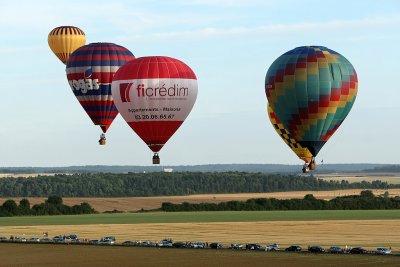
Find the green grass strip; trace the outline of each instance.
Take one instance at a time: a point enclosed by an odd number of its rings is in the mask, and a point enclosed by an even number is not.
[[[177,212],[165,213],[161,212],[147,213],[132,213],[110,214],[80,215],[44,216],[12,217],[0,217],[0,226],[17,226],[40,225],[73,225],[96,224],[128,224],[151,223],[179,223],[234,222],[278,221],[304,221],[327,220],[400,220],[400,210],[322,210],[312,211],[309,210],[305,211],[238,211],[232,212],[228,211],[222,212]]]

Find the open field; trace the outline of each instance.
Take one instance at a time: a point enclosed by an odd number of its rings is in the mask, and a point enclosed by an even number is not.
[[[47,176],[53,176],[59,173],[0,173],[0,178],[9,178],[7,177],[15,178],[22,177],[26,178],[30,177]],[[62,174],[66,175],[70,175],[71,174],[65,173]]]
[[[318,244],[327,247],[332,245],[351,246],[364,246],[371,249],[381,246],[391,246],[393,251],[400,251],[400,211],[394,210],[392,211],[303,211],[257,212],[239,212],[157,213],[135,214],[105,214],[86,216],[55,216],[0,218],[0,236],[10,236],[41,237],[43,232],[48,232],[50,236],[74,233],[83,238],[98,239],[102,236],[115,235],[119,241],[130,240],[147,240],[158,241],[166,237],[182,241],[194,241],[221,242],[225,244],[236,242],[244,243],[251,242],[258,242],[262,244],[276,242],[284,246],[292,244],[298,244],[305,246]]]
[[[400,184],[400,176],[397,174],[390,174],[392,175],[384,174],[374,174],[374,175],[366,173],[354,173],[348,174],[342,173],[344,174],[320,174],[314,175],[318,178],[319,178],[330,181],[330,180],[339,181],[345,180],[351,183],[359,182],[364,181],[370,182],[374,181],[379,180],[383,182],[387,182],[389,184]]]
[[[65,205],[75,205],[84,202],[90,203],[97,211],[102,212],[109,210],[132,211],[136,211],[142,209],[155,209],[160,208],[163,202],[170,202],[176,204],[184,202],[197,203],[205,202],[210,203],[216,203],[234,200],[239,200],[244,201],[250,198],[276,198],[281,199],[302,198],[307,194],[313,194],[316,198],[328,200],[338,196],[357,195],[363,190],[360,189],[351,189],[347,190],[319,191],[300,191],[284,192],[262,193],[225,194],[209,194],[199,195],[177,196],[144,197],[129,197],[107,198],[63,198]],[[372,190],[375,195],[380,195],[387,191],[389,192],[390,196],[396,196],[400,195],[400,187],[399,189],[379,190]],[[32,205],[44,202],[48,198],[28,198],[31,204]],[[0,203],[2,203],[9,198],[0,198]],[[22,198],[11,198],[18,202]]]
[[[353,255],[317,255],[298,253],[272,253],[241,251],[222,250],[170,249],[147,248],[129,247],[74,246],[58,245],[45,245],[40,244],[36,245],[22,244],[0,244],[0,248],[1,266],[39,266],[43,267],[54,266],[141,266],[145,267],[152,266],[161,266],[165,267],[186,266],[196,267],[211,266],[227,266],[232,267],[241,266],[250,266],[254,267],[263,266],[267,266],[304,267],[313,266],[317,267],[322,266],[337,266],[350,267],[359,266],[370,267],[374,266],[391,267],[398,266],[400,258],[399,256]]]
[[[265,246],[268,243],[277,243],[285,247],[295,243],[305,247],[312,245],[320,245],[327,248],[332,245],[349,246],[363,246],[372,250],[379,246],[392,247],[392,251],[400,251],[400,231],[394,230],[399,228],[399,220],[373,221],[360,221],[295,221],[289,222],[285,221],[267,222],[232,222],[210,223],[180,223],[162,224],[158,223],[146,224],[107,224],[85,225],[67,225],[25,226],[11,226],[1,227],[0,235],[8,237],[12,236],[41,237],[43,232],[48,232],[51,237],[58,235],[75,233],[81,238],[96,239],[111,235],[116,237],[117,241],[134,240],[144,240],[159,241],[165,238],[171,238],[176,241],[191,241],[220,242],[226,245],[233,243],[245,243],[256,242]]]
[[[128,213],[106,214],[78,215],[46,216],[34,216],[0,217],[0,226],[22,226],[45,225],[74,225],[97,224],[135,224],[158,223],[164,224],[173,223],[202,223],[225,222],[248,222],[283,221],[316,221],[321,220],[325,221],[332,220],[400,220],[400,210],[304,210],[296,211],[238,211],[196,212],[170,212]]]

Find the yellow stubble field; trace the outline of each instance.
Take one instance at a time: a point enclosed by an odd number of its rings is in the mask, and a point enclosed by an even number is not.
[[[8,236],[42,237],[43,232],[48,232],[50,236],[74,233],[83,238],[98,239],[102,236],[109,235],[116,236],[118,241],[131,240],[145,240],[158,241],[165,238],[172,238],[176,241],[188,241],[221,242],[227,245],[231,243],[241,243],[256,242],[264,245],[276,242],[284,246],[298,244],[303,246],[314,245],[319,245],[327,247],[334,245],[347,246],[364,246],[371,249],[381,246],[391,247],[395,251],[400,251],[400,235],[399,220],[342,220],[330,221],[283,221],[249,222],[224,222],[202,223],[160,223],[138,224],[112,224],[78,225],[12,226],[1,226],[1,235]]]

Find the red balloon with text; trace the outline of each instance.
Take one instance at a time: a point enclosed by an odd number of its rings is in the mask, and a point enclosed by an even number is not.
[[[112,93],[115,105],[122,116],[127,123],[148,146],[155,154],[153,158],[153,163],[158,165],[159,161],[158,153],[165,144],[182,124],[192,109],[197,97],[197,79],[195,74],[190,67],[181,61],[173,58],[161,56],[151,56],[149,57],[143,57],[132,60],[123,65],[115,74],[112,84]]]

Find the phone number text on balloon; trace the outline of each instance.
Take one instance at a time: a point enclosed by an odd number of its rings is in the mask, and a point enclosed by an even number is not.
[[[135,120],[169,120],[173,119],[175,115],[173,114],[159,114],[161,115],[153,114],[149,115],[145,114],[141,115],[136,115],[134,116]]]

